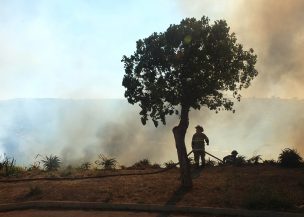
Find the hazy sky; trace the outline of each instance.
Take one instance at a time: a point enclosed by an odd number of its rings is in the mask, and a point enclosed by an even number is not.
[[[176,1],[165,1],[161,0],[145,1],[126,0],[118,1],[102,1],[76,0],[64,1],[60,0],[48,1],[28,0],[24,1],[14,0],[0,0],[0,45],[1,49],[0,54],[0,98],[37,97],[84,98],[122,98],[124,92],[121,83],[124,72],[121,59],[124,54],[131,54],[135,48],[135,42],[139,39],[148,36],[155,31],[163,31],[172,23],[178,23],[183,16],[180,11]]]
[[[42,98],[46,97],[59,98],[123,98],[124,90],[121,84],[124,72],[123,65],[121,61],[122,56],[132,54],[135,49],[135,42],[139,39],[147,37],[154,32],[164,32],[170,24],[176,24],[186,17],[194,17],[199,18],[204,15],[209,16],[211,20],[226,19],[232,30],[246,47],[253,47],[259,57],[257,67],[260,73],[258,77],[249,90],[244,92],[244,96],[269,97],[274,96],[286,98],[293,97],[302,98],[303,70],[302,55],[296,55],[292,59],[290,53],[299,54],[304,47],[304,29],[302,24],[303,12],[303,1],[299,0],[288,1],[280,0],[180,0],[122,0],[118,1],[102,0],[98,1],[90,0],[0,0],[0,76],[0,99],[17,98]]]

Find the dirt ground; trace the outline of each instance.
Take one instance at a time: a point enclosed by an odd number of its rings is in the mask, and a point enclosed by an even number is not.
[[[60,216],[69,217],[93,217],[91,216],[98,217],[150,217],[203,217],[215,217],[213,216],[192,215],[174,214],[169,215],[157,213],[137,212],[113,212],[105,211],[107,212],[95,211],[50,211],[32,210],[28,210],[26,211],[14,211],[10,212],[0,213],[0,217],[21,217],[19,216],[26,217],[62,217]]]
[[[304,176],[303,169],[286,169],[273,166],[262,166],[226,167],[212,167],[194,172],[193,178],[194,186],[190,191],[184,191],[179,188],[180,181],[178,168],[162,173],[148,175],[120,176],[104,178],[77,180],[67,180],[55,181],[45,180],[41,181],[14,182],[10,183],[0,182],[0,203],[15,203],[27,201],[73,201],[98,202],[120,204],[126,203],[143,204],[152,204],[203,207],[242,208],[247,208],[251,201],[260,200],[254,196],[258,191],[264,192],[266,196],[270,193],[279,198],[280,196],[288,198],[288,203],[292,203],[290,207],[270,207],[270,209],[281,210],[290,209],[294,211],[295,206],[304,205]],[[77,217],[84,216],[103,216],[159,216],[161,215],[151,213],[109,212],[64,211],[19,211],[0,213],[0,216],[21,216],[60,216],[60,215]],[[112,173],[129,173],[133,171],[116,171]]]

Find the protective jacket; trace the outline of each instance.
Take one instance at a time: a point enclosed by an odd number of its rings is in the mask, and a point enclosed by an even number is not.
[[[197,149],[201,149],[204,150],[205,148],[205,141],[208,146],[209,144],[209,140],[207,136],[204,133],[198,132],[194,134],[192,138],[192,148],[193,150]]]

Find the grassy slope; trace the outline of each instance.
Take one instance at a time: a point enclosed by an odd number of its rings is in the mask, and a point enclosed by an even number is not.
[[[192,190],[188,192],[179,191],[179,171],[176,169],[163,173],[141,176],[126,176],[96,179],[68,181],[42,181],[11,183],[0,183],[0,203],[3,203],[34,200],[54,200],[77,201],[96,201],[114,203],[134,203],[157,204],[164,204],[168,203],[186,206],[197,206],[245,208],[272,209],[279,210],[285,207],[285,209],[293,209],[293,207],[304,204],[304,176],[303,169],[285,169],[272,166],[256,166],[234,167],[218,167],[206,168],[194,177],[194,186]]]

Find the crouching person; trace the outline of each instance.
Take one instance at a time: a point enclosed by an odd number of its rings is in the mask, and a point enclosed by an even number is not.
[[[234,164],[236,163],[236,159],[238,152],[235,150],[234,149],[231,153],[231,155],[228,155],[223,158],[224,165],[225,164]]]

